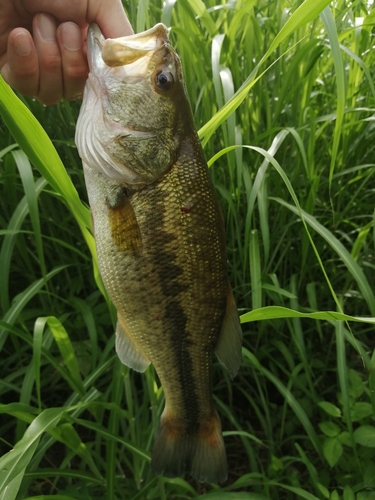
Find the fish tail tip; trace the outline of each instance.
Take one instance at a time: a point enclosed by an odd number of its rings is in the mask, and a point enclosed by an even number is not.
[[[168,477],[182,476],[187,472],[200,482],[223,483],[227,478],[228,468],[225,447],[221,431],[221,426],[219,417],[215,411],[214,415],[206,421],[200,424],[198,432],[190,432],[181,422],[163,417],[160,424],[153,451],[151,464],[153,471],[157,474],[162,474]]]

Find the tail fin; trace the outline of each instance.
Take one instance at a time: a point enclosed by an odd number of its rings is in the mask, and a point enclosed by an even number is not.
[[[162,416],[152,455],[151,466],[155,473],[170,477],[183,476],[185,472],[189,472],[194,478],[201,482],[224,482],[227,478],[227,464],[226,453],[222,435],[220,419],[215,410],[212,417],[199,425],[199,429],[193,432],[188,429],[182,421]]]

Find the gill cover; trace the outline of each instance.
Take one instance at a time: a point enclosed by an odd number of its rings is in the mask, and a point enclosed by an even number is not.
[[[169,44],[167,29],[162,23],[143,33],[115,39],[105,39],[97,25],[93,23],[88,30],[87,52],[90,70],[84,93],[83,101],[77,124],[76,141],[78,150],[83,162],[89,167],[104,174],[111,180],[136,189],[144,186],[156,180],[170,168],[176,156],[178,141],[175,132],[175,104],[168,94],[174,93],[171,85],[168,89],[168,80],[175,81],[180,73],[178,57]]]

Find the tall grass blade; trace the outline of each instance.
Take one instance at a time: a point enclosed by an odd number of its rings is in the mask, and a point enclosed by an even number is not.
[[[15,500],[17,496],[23,477],[24,473],[24,471],[22,471],[8,483],[6,487],[2,490],[0,490],[0,500]],[[1,477],[0,475],[0,479],[1,481]]]
[[[290,391],[283,385],[279,379],[268,370],[262,366],[253,354],[245,348],[243,348],[243,354],[246,359],[276,387],[293,411],[304,428],[319,456],[322,456],[321,444],[311,422],[302,407]]]
[[[328,5],[320,14],[328,35],[332,52],[334,66],[335,68],[337,91],[337,98],[336,117],[332,148],[330,168],[329,171],[329,185],[331,186],[333,174],[335,169],[341,134],[343,123],[345,108],[346,97],[345,86],[345,75],[343,62],[339,44],[335,21],[332,13]]]
[[[32,114],[26,107],[16,96],[2,78],[0,78],[0,113],[12,134],[35,167],[36,167],[54,189],[63,196],[75,216],[88,243],[90,242],[87,229],[91,227],[90,215],[88,209],[83,205],[78,196],[76,189],[70,179],[52,143],[40,124]]]
[[[14,211],[8,225],[8,231],[5,236],[0,253],[0,267],[1,271],[0,288],[0,300],[3,311],[7,311],[10,307],[9,294],[9,276],[11,268],[10,262],[11,263],[14,247],[16,243],[16,238],[24,220],[29,213],[29,208],[26,196],[24,196]],[[35,197],[39,196],[43,189],[46,185],[46,181],[43,179],[39,179],[35,184]]]
[[[250,258],[249,256],[250,266],[251,292],[252,296],[252,309],[259,309],[262,305],[262,292],[261,271],[261,267],[259,246],[258,233],[256,230],[252,230],[250,234],[250,241],[249,248]]]
[[[68,334],[61,322],[55,316],[50,316],[45,318],[39,318],[41,322],[44,320],[48,325],[57,344],[65,364],[75,384],[82,396],[85,392],[80,373],[79,365],[76,357],[74,349]]]
[[[243,314],[240,318],[242,323],[257,321],[278,319],[285,318],[306,318],[325,321],[350,321],[370,324],[375,325],[375,317],[357,317],[348,315],[340,312],[330,311],[319,311],[307,313],[298,311],[284,307],[278,306],[266,306]]]
[[[40,369],[41,365],[42,347],[43,335],[45,324],[45,318],[37,318],[34,326],[33,339],[33,362],[35,382],[39,410],[41,411],[42,407],[41,390]]]
[[[363,271],[344,246],[330,231],[317,221],[315,217],[311,216],[301,209],[300,210],[281,199],[275,198],[276,202],[288,208],[289,210],[298,215],[302,214],[303,220],[323,238],[337,254],[343,262],[356,282],[369,308],[371,314],[375,317],[375,298],[373,292]]]
[[[238,107],[243,101],[251,88],[255,85],[258,70],[269,57],[281,44],[284,40],[302,26],[306,24],[319,15],[322,11],[330,2],[329,0],[305,0],[296,10],[281,29],[262,58],[257,64],[255,68],[234,95],[232,99],[225,104],[198,132],[201,139],[204,139],[204,144],[206,144],[210,137],[222,122],[226,120]]]
[[[35,185],[33,176],[31,166],[25,154],[21,151],[11,151],[17,165],[20,175],[28,204],[29,212],[32,224],[38,259],[40,264],[42,275],[46,276],[46,268],[43,247],[40,224],[38,204],[38,192]]]
[[[15,446],[13,450],[0,457],[0,491],[4,491],[16,477],[24,474],[25,470],[33,455],[37,447],[42,434],[54,428],[58,423],[66,410],[59,408],[52,408],[44,410],[40,415],[38,415],[26,431],[24,436]]]
[[[139,33],[149,28],[150,26],[149,13],[148,15],[149,9],[149,0],[141,0],[138,2],[137,17],[136,32]]]
[[[0,114],[15,139],[34,165],[55,190],[57,193],[61,194],[77,221],[92,256],[93,261],[95,278],[99,288],[105,297],[109,300],[101,279],[98,266],[95,244],[91,229],[91,219],[89,209],[80,201],[77,191],[69,177],[51,141],[40,124],[28,109],[15,95],[0,76]]]
[[[64,265],[58,267],[51,271],[46,275],[45,279],[42,278],[33,283],[17,297],[17,299],[6,313],[4,316],[3,321],[9,325],[13,325],[18,318],[23,309],[34,296],[42,289],[46,282],[59,273],[68,267]],[[4,328],[0,328],[0,352],[5,342],[7,337],[7,332]]]
[[[165,24],[168,28],[171,24],[172,12],[177,0],[164,0],[163,5],[161,17],[161,22]]]

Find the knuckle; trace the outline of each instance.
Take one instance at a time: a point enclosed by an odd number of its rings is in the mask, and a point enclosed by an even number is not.
[[[88,72],[88,68],[84,66],[80,65],[70,65],[64,68],[64,77],[70,80],[84,80],[87,78]]]
[[[89,70],[88,65],[85,59],[82,54],[78,53],[74,56],[76,57],[63,58],[63,67],[64,77],[68,79],[72,79],[76,80],[78,79],[87,78]]]
[[[62,63],[61,62],[61,58],[59,55],[55,54],[54,55],[50,54],[52,55],[47,55],[43,56],[40,60],[40,67],[43,72],[43,69],[50,72],[51,71],[55,71],[61,68]]]
[[[25,65],[17,65],[12,67],[12,71],[13,79],[18,80],[16,79],[31,80],[37,78],[38,74],[38,68],[37,68],[33,65],[23,64]]]
[[[35,74],[31,73],[28,74],[26,73],[21,74],[9,71],[5,76],[5,81],[15,90],[25,96],[33,96],[37,92],[38,88],[37,77]]]

